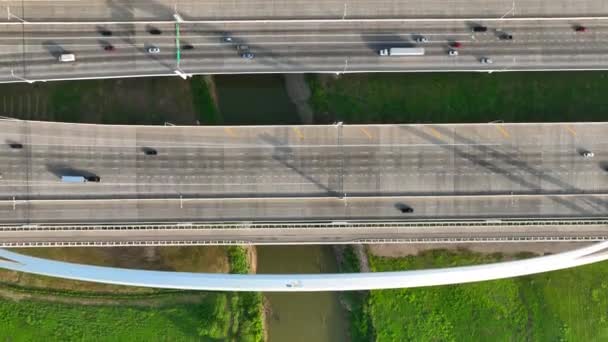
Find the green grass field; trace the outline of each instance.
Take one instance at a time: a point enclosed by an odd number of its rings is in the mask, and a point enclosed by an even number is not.
[[[369,300],[370,314],[377,341],[604,341],[608,339],[608,262],[578,268],[525,277],[460,285],[394,290],[372,291]],[[475,264],[501,260],[500,254],[490,255],[467,252],[429,251],[421,255],[396,259],[370,256],[370,265],[374,271],[386,271]]]
[[[345,75],[337,78],[325,75],[307,77],[312,90],[311,104],[315,112],[315,123],[331,123],[337,121],[348,123],[448,123],[487,122],[498,120],[509,122],[602,121],[608,117],[608,72],[524,72],[518,73],[418,73]]]
[[[76,81],[66,81],[30,84],[8,84],[0,85],[0,115],[4,116],[35,120],[86,123],[121,124],[151,124],[156,125],[168,122],[179,125],[195,125],[197,120],[202,124],[217,123],[217,111],[206,83],[200,75],[187,81],[174,77],[119,79]]]
[[[234,293],[164,290],[80,282],[1,270],[0,278],[0,341],[36,341],[46,339],[61,341],[213,341],[262,341],[263,334],[261,294],[257,293]],[[18,250],[36,256],[94,264],[136,268],[202,272],[219,272],[246,273],[249,267],[245,249],[237,247],[182,247],[130,248],[55,248]]]

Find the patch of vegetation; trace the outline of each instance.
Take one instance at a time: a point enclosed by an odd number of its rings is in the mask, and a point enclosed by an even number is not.
[[[222,124],[222,118],[218,109],[217,109],[210,91],[209,87],[205,81],[204,76],[195,76],[190,79],[190,85],[192,93],[193,104],[198,114],[198,119],[201,124],[208,125],[217,125]]]
[[[240,320],[236,319],[232,321],[231,331],[238,331],[243,341],[263,341],[264,337],[263,331],[262,312],[262,295],[257,292],[242,292],[237,295],[235,292],[231,300],[231,306],[232,310]],[[249,261],[247,255],[247,248],[240,246],[231,246],[226,249],[230,262],[231,268],[230,272],[238,274],[246,274],[250,272]]]
[[[244,247],[240,246],[228,246],[227,249],[227,253],[230,263],[230,272],[237,274],[245,274],[249,273],[250,268],[249,267],[249,263],[247,255],[247,251]]]
[[[194,124],[201,109],[194,106],[202,101],[193,97],[207,91],[204,83],[188,82],[176,77],[153,77],[147,78],[67,81],[30,84],[0,84],[0,115],[24,119],[84,123],[123,124],[162,124],[169,122],[176,124]],[[195,92],[191,86],[198,86]]]
[[[80,288],[81,282],[63,280],[58,284],[54,278],[23,274],[16,278],[10,273],[3,273],[0,292],[6,299],[0,299],[0,340],[39,340],[51,338],[55,340],[110,341],[163,340],[167,341],[204,340],[263,341],[263,336],[261,296],[256,293],[231,293],[148,289],[144,292],[125,286],[97,284]],[[219,259],[226,259],[226,249],[194,247],[162,247],[151,251],[157,267],[194,271],[221,268],[221,265],[211,265]],[[119,248],[112,250],[91,248],[87,254],[84,249],[72,249],[20,250],[36,255],[72,261],[85,260],[90,263],[151,268],[141,255],[141,249]],[[231,258],[235,263],[231,270],[248,271],[246,249],[234,246],[231,250]],[[184,254],[190,257],[188,264],[182,261]],[[31,298],[26,300],[14,301],[10,298]]]
[[[532,276],[460,285],[392,290],[372,291],[368,301],[375,334],[378,341],[464,341],[473,340],[512,341],[516,340],[551,341],[598,341],[608,339],[608,317],[605,309],[608,304],[608,262]],[[396,259],[370,256],[370,265],[374,271],[385,271],[466,265],[499,261],[504,257],[498,254],[488,255],[464,251],[456,252],[439,250],[426,252],[420,255]]]
[[[238,334],[234,334],[227,328],[234,315],[227,304],[227,294],[223,293],[200,294],[200,302],[194,303],[156,307],[71,305],[37,301],[18,301],[0,300],[0,340],[68,340],[91,341],[158,341],[197,340],[201,338],[224,339],[242,339]]]
[[[454,123],[487,122],[498,120],[509,122],[603,121],[608,110],[608,72],[595,72],[544,72],[474,73],[403,73],[343,75],[339,78],[323,75],[312,75],[307,78],[312,89],[311,104],[315,112],[315,123],[332,123],[338,121],[352,124],[381,123]]]
[[[369,295],[369,291],[349,291],[340,293],[341,301],[347,309],[348,313],[348,319],[350,323],[350,340],[354,342],[365,342],[372,341],[374,336],[368,302]],[[352,246],[348,245],[343,250],[341,263],[339,267],[341,273],[356,273],[360,272],[360,267],[358,258]]]

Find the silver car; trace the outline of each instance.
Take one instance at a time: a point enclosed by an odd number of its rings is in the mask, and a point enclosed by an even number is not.
[[[492,59],[491,59],[487,57],[484,57],[480,59],[480,63],[485,64],[491,64],[493,63]]]
[[[254,59],[255,55],[253,53],[249,52],[246,52],[241,54],[241,57],[245,59]]]
[[[156,54],[160,53],[160,48],[153,46],[147,48],[147,52],[151,54]]]

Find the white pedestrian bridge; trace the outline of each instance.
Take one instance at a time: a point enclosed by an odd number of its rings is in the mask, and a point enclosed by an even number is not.
[[[522,260],[472,266],[408,271],[340,274],[251,274],[245,275],[155,271],[127,269],[86,265],[56,261],[32,257],[0,249],[0,268],[54,277],[111,284],[160,288],[196,290],[231,291],[298,292],[362,290],[406,288],[465,283],[514,277],[574,267],[608,260],[608,241],[567,252]]]

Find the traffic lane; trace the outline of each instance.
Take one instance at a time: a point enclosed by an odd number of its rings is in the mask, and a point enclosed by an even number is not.
[[[378,239],[397,239],[412,240],[435,239],[439,240],[460,239],[470,239],[533,238],[555,238],[608,237],[608,228],[599,226],[569,226],[549,225],[547,226],[517,226],[505,227],[495,226],[473,227],[462,226],[457,229],[453,227],[444,227],[368,228],[286,228],[224,229],[125,230],[100,230],[46,231],[24,229],[17,231],[0,231],[0,243],[73,242],[114,242],[191,241],[204,242],[241,241],[257,244],[288,243],[326,243],[335,242],[344,243]]]
[[[251,194],[268,195],[281,193],[294,195],[332,193],[370,194],[389,193],[506,193],[555,192],[572,193],[605,190],[607,172],[596,162],[585,159],[572,150],[562,154],[536,153],[527,154],[519,150],[517,155],[504,153],[494,156],[484,152],[469,151],[457,153],[437,147],[426,147],[417,152],[404,151],[396,153],[351,154],[346,148],[344,154],[299,154],[279,159],[269,153],[258,155],[254,152],[214,156],[204,153],[173,154],[169,157],[124,154],[104,155],[95,150],[85,154],[61,153],[36,154],[32,153],[30,166],[26,168],[16,159],[11,160],[9,169],[5,169],[0,189],[8,196],[22,195],[14,188],[20,181],[24,191],[38,197],[86,196],[107,195],[136,196],[211,195],[219,193],[244,196]],[[102,177],[102,183],[65,184],[60,181],[60,177],[67,174],[90,174]],[[569,160],[580,160],[575,167],[569,166]]]
[[[7,224],[32,223],[128,223],[161,222],[237,221],[247,221],[342,220],[398,220],[464,218],[502,218],[585,217],[604,217],[608,208],[608,195],[525,195],[483,196],[447,196],[376,197],[308,198],[196,199],[189,198],[122,200],[94,200],[4,201],[0,202],[0,221]],[[414,212],[401,212],[405,208],[412,208]]]
[[[265,42],[292,43],[302,41],[321,42],[338,38],[338,41],[349,41],[399,38],[400,42],[413,41],[418,37],[425,36],[431,41],[462,38],[473,41],[495,41],[505,34],[512,34],[514,41],[530,39],[592,40],[603,39],[607,32],[605,21],[580,22],[574,23],[570,20],[554,20],[550,21],[491,22],[474,24],[486,26],[487,32],[472,32],[472,24],[459,21],[423,22],[375,22],[355,23],[349,22],[321,23],[233,23],[229,24],[187,23],[180,24],[180,39],[208,45],[231,45],[245,43]],[[175,43],[176,33],[175,23],[159,24],[83,24],[78,25],[54,25],[42,26],[0,25],[0,43],[36,45],[43,43],[68,44],[89,43],[106,41],[118,44],[149,40],[158,43]],[[583,25],[588,31],[578,33],[575,28]],[[159,34],[150,34],[155,31]]]
[[[322,57],[327,56],[331,56],[336,54],[341,55],[357,56],[361,51],[372,50],[367,52],[375,55],[377,52],[377,46],[369,48],[371,47],[368,45],[382,44],[378,42],[370,41],[365,43],[367,44],[366,49],[360,49],[356,47],[350,48],[346,48],[341,51],[340,48],[332,47],[332,51],[319,51],[316,53],[311,53],[309,48],[307,48],[304,55]],[[164,58],[164,61],[160,63],[159,69],[151,67],[141,62],[137,65],[142,69],[141,72],[154,73],[171,72],[175,69],[174,62],[172,60],[172,54],[168,54],[165,56],[159,55],[160,58],[155,58],[159,61]],[[99,53],[97,52],[92,52],[92,56],[87,56],[85,51],[81,57],[85,63],[68,63],[72,66],[66,66],[55,62],[53,68],[66,69],[76,73],[74,66],[75,64],[76,66],[89,64],[97,62],[105,62],[108,58],[103,55],[98,57]],[[224,59],[238,54],[238,52],[233,51],[235,46],[218,44],[220,49],[224,48],[224,50],[228,49],[228,55],[222,54],[207,55],[205,51],[202,53],[198,51],[192,53],[190,57],[197,59],[203,58]],[[69,46],[64,47],[59,43],[52,41],[45,40],[40,43],[47,50],[46,54],[51,56],[53,60],[62,52],[68,52]],[[137,46],[142,44],[136,42],[137,38],[129,38],[130,40],[127,45],[133,50],[135,50],[135,54],[146,54],[146,49],[155,44],[153,39],[159,39],[161,38],[140,38],[145,41],[152,41],[152,43],[147,42],[143,42],[143,46]],[[288,59],[290,54],[303,54],[296,47],[292,46],[287,51],[276,51],[272,49],[272,47],[265,49],[270,51],[271,54],[279,55]],[[511,54],[516,54],[529,53],[530,49],[527,47],[520,50],[513,48],[507,53]],[[48,63],[49,59],[37,59],[33,56],[34,52],[33,51],[30,63],[34,66],[38,63]],[[263,56],[264,46],[251,46],[251,51],[258,50],[262,50],[262,53],[258,53],[258,57]],[[122,51],[120,54],[117,54],[109,58],[120,59],[129,58],[129,56],[124,56]],[[579,52],[585,52],[586,40],[579,44],[581,45]],[[442,48],[436,49],[439,54],[446,54],[445,46]],[[93,46],[106,44],[102,40],[96,39],[98,41],[92,44]],[[171,45],[161,47],[163,52],[171,46],[174,50],[175,48],[172,42]],[[319,41],[315,41],[311,42],[303,42],[304,45],[308,44],[319,45]],[[471,53],[489,54],[483,51],[475,51],[471,49]],[[548,47],[545,49],[551,53],[556,53],[558,52],[549,51],[552,47]],[[597,42],[590,41],[593,46],[597,45]],[[128,49],[121,46],[119,46],[119,50]],[[184,54],[184,58],[188,59],[189,54]],[[291,62],[286,62],[284,63],[291,64],[297,63],[295,61]],[[433,51],[429,50],[429,56],[433,55]],[[103,46],[97,46],[97,49],[103,49]],[[383,61],[390,62],[390,59],[383,59]],[[485,47],[488,49],[493,51],[492,47]],[[457,59],[460,61],[466,60],[464,58]],[[479,40],[473,44],[480,44]],[[410,60],[412,61],[416,61],[415,57]],[[432,44],[428,44],[429,48],[432,47]],[[449,44],[449,40],[446,40],[446,44]],[[84,73],[81,69],[78,73]],[[512,44],[507,46],[517,46]],[[143,60],[150,60],[150,55],[149,58]],[[354,65],[351,60],[351,66]],[[95,66],[91,66],[91,68],[96,68]],[[164,36],[162,39],[167,40]],[[344,42],[344,44],[348,44],[348,42]],[[502,44],[498,46],[506,46]],[[276,62],[280,64],[280,60]],[[459,63],[451,63],[455,65]],[[593,50],[593,47],[588,50]],[[60,67],[57,65],[63,65]],[[476,64],[477,60],[474,61]]]
[[[4,177],[0,187],[7,196],[22,195],[14,188],[20,181],[24,191],[41,196],[90,196],[107,194],[126,195],[199,195],[219,193],[233,194],[312,193],[346,192],[355,194],[370,193],[432,193],[561,192],[570,193],[605,190],[607,174],[600,162],[582,157],[574,147],[568,145],[552,151],[539,150],[537,146],[482,146],[466,145],[462,146],[426,146],[396,150],[377,148],[345,147],[293,149],[289,154],[280,154],[266,148],[241,151],[174,149],[168,154],[163,148],[157,156],[148,156],[138,148],[82,148],[74,147],[58,152],[56,147],[39,150],[32,145],[29,153],[11,150],[2,156],[9,168],[3,169]],[[86,174],[102,176],[103,181],[98,184],[66,184],[59,181],[63,174]],[[603,155],[599,151],[597,156],[600,160]]]
[[[109,4],[104,0],[71,1],[65,0],[57,0],[51,4],[34,0],[17,1],[11,0],[4,2],[14,16],[9,18],[5,16],[1,20],[18,21],[17,17],[32,21],[53,20],[172,20],[176,9],[185,19],[211,19],[215,20],[238,19],[335,18],[415,18],[486,17],[490,18],[539,16],[543,17],[558,16],[595,16],[608,13],[608,8],[605,2],[600,0],[585,0],[579,1],[557,0],[549,2],[541,0],[529,0],[519,3],[514,7],[512,2],[501,0],[453,0],[449,2],[434,0],[422,2],[411,0],[379,0],[372,3],[362,0],[350,0],[345,7],[344,1],[332,0],[292,0],[286,1],[254,0],[234,0],[228,7],[224,1],[217,0],[201,2],[194,0],[182,0],[178,2],[163,0],[153,2],[141,0],[129,0]]]
[[[122,153],[138,153],[127,149],[145,147],[166,148],[169,154],[174,148],[215,151],[242,151],[274,149],[282,153],[288,153],[295,149],[315,151],[333,148],[340,145],[368,152],[377,150],[396,151],[432,146],[450,148],[467,146],[473,149],[481,149],[505,146],[519,147],[532,146],[532,151],[548,151],[572,148],[604,149],[608,143],[605,139],[608,129],[608,123],[540,123],[442,124],[374,125],[227,126],[147,126],[82,124],[13,120],[0,120],[0,139],[7,140],[27,141],[26,145],[41,145],[36,148],[62,149],[67,146],[79,148],[127,148]],[[8,148],[7,144],[0,147]]]
[[[192,57],[182,56],[179,69],[188,74],[226,73],[297,72],[335,72],[344,73],[360,71],[376,72],[389,71],[493,71],[559,69],[606,69],[606,61],[604,57],[608,50],[580,50],[576,55],[568,51],[557,51],[546,54],[543,49],[539,49],[536,54],[530,54],[531,49],[525,47],[518,51],[510,50],[508,55],[499,55],[499,52],[485,49],[463,53],[456,57],[448,56],[448,47],[436,47],[433,53],[430,48],[425,56],[383,57],[377,55],[377,50],[373,48],[311,51],[301,46],[297,48],[292,47],[279,51],[274,50],[261,52],[251,49],[255,59],[242,58],[237,50],[230,50],[219,53],[211,52]],[[52,54],[37,60],[31,57],[27,65],[27,72],[20,77],[30,80],[99,77],[131,77],[139,75],[173,76],[178,67],[174,54],[169,52],[151,56],[141,51],[138,55],[108,58],[102,54],[95,53],[93,57],[79,57],[76,63],[59,63]],[[493,63],[489,64],[480,63],[483,57],[490,58]]]
[[[428,145],[448,151],[457,149],[468,156],[481,156],[480,160],[504,159],[513,165],[505,165],[505,168],[519,167],[518,154],[525,156],[531,153],[536,156],[533,165],[539,162],[538,155],[550,156],[552,152],[536,147],[543,140],[542,144],[549,146],[557,144],[565,149],[555,155],[555,163],[549,164],[551,170],[578,168],[582,165],[592,168],[600,165],[592,159],[586,160],[578,154],[580,146],[602,151],[601,139],[605,136],[606,129],[601,124],[584,125],[544,125],[528,128],[524,125],[460,125],[455,127],[418,125],[410,126],[372,126],[367,128],[381,140],[388,136],[392,142],[397,135],[402,144],[400,146],[381,144],[358,145],[346,148],[349,162],[354,166],[365,166],[368,158],[370,164],[383,164],[374,160],[379,158],[393,163],[397,160],[389,159],[383,151],[388,151],[389,154],[396,150],[396,156],[403,154],[406,160],[416,157],[422,167],[430,166],[429,172],[434,170],[433,153],[424,153],[420,156],[410,156],[406,154],[413,149],[433,152],[433,149],[424,150]],[[117,169],[123,164],[131,165],[132,153],[135,153],[137,158],[145,159],[143,152],[135,149],[111,149],[109,154],[88,144],[81,149],[87,153],[75,153],[81,147],[74,147],[68,133],[87,128],[94,128],[86,137],[94,137],[98,145],[110,140],[114,144],[135,144],[134,130],[129,133],[127,127],[102,129],[106,126],[61,124],[47,125],[56,129],[50,136],[44,135],[44,123],[30,123],[22,125],[26,122],[5,121],[4,125],[9,126],[7,132],[18,131],[7,135],[7,139],[38,139],[36,143],[54,143],[47,146],[38,146],[43,150],[31,153],[18,150],[13,150],[6,146],[9,160],[6,164],[12,165],[17,175],[26,176],[22,171],[27,164],[25,159],[19,162],[23,158],[33,158],[35,164],[48,174],[48,164],[53,164],[53,159],[75,158],[76,164],[90,165],[92,155],[106,154],[103,160],[110,159],[116,162],[111,168]],[[254,149],[233,149],[228,152],[221,149],[200,149],[200,154],[192,153],[192,150],[185,149],[186,153],[181,153],[176,150],[171,152],[160,149],[159,158],[167,163],[161,165],[165,174],[173,161],[184,163],[183,159],[200,159],[213,161],[211,165],[201,165],[192,168],[207,168],[211,174],[215,168],[219,174],[223,174],[222,169],[216,167],[213,163],[224,163],[225,168],[237,167],[243,163],[249,163],[247,170],[259,167],[258,161],[265,162],[271,157],[273,161],[288,161],[283,166],[291,165],[306,169],[318,165],[335,170],[340,166],[340,153],[331,152],[335,146],[321,146],[316,148],[312,145],[307,147],[278,143],[279,151],[273,151],[271,156],[268,148],[260,149],[261,154],[256,154],[261,142],[256,140]],[[272,146],[273,136],[281,136],[283,140],[287,132],[297,137],[293,140],[301,141],[295,132],[295,128],[285,127],[269,131],[265,128],[252,130],[257,131],[263,130],[263,134],[269,133],[265,139],[258,139],[265,142],[271,139],[267,146]],[[525,146],[517,146],[513,152],[500,145],[490,146],[478,145],[477,141],[501,141],[499,139],[529,144],[534,143],[528,153]],[[315,142],[319,137],[332,141],[335,129],[329,125],[323,134],[313,134]],[[72,147],[66,153],[53,144],[62,144],[62,139],[67,139]],[[365,131],[361,131],[361,127],[344,126],[342,130],[350,136],[354,135],[348,131],[359,130],[358,134],[362,136]],[[591,145],[571,143],[576,136],[576,141],[592,140],[598,142]],[[158,129],[142,128],[136,136],[148,136],[142,132],[150,131],[153,135]],[[154,156],[142,162],[147,165],[158,161]],[[232,140],[233,136],[223,129],[227,140]],[[312,136],[305,128],[298,128],[308,137]],[[248,133],[243,136],[256,137],[256,133]],[[403,128],[408,128],[408,134],[403,134]],[[113,157],[125,158],[125,163]],[[275,159],[277,152],[283,159]],[[177,137],[173,140],[177,143],[182,140]],[[33,134],[21,135],[28,130]],[[120,138],[124,136],[127,140],[123,143]],[[253,158],[243,160],[245,155]],[[26,143],[25,151],[29,148],[29,143]],[[601,152],[599,154],[596,160],[601,159]],[[402,143],[414,144],[411,147]],[[196,128],[185,131],[201,130]],[[549,140],[545,137],[556,137]],[[427,143],[419,147],[419,143]],[[459,138],[467,136],[466,140]],[[431,161],[425,164],[426,159]],[[308,152],[317,150],[311,154]],[[217,133],[217,129],[212,131]],[[112,132],[107,134],[102,132]],[[175,159],[176,154],[179,158]]]

